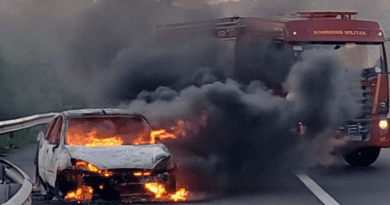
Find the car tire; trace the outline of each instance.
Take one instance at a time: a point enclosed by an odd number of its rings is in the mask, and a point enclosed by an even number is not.
[[[353,166],[367,167],[368,166],[375,162],[378,157],[380,152],[380,148],[376,147],[361,147],[356,149],[350,150],[344,153],[344,160],[349,164]]]
[[[46,193],[47,192],[45,196],[45,200],[52,200],[55,195],[53,193],[52,189],[51,189],[49,184],[45,184],[47,185],[44,187],[48,187],[44,189],[46,189]]]
[[[54,194],[60,198],[64,198],[67,193],[70,189],[70,186],[66,178],[67,177],[63,175],[59,175],[57,178],[56,183],[55,182],[56,187],[54,189]]]

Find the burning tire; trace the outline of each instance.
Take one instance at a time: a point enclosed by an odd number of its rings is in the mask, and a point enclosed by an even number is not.
[[[380,148],[376,147],[363,147],[355,149],[346,152],[343,157],[347,163],[353,166],[357,166],[366,167],[370,165],[375,162],[378,157],[380,152]]]

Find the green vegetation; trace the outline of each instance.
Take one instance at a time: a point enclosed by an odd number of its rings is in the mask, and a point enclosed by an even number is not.
[[[10,133],[0,135],[0,155],[4,155],[9,153],[14,150],[21,149],[29,145],[36,143],[36,139],[39,131],[41,130],[41,126],[37,126],[27,129],[21,130],[14,132],[12,139]]]

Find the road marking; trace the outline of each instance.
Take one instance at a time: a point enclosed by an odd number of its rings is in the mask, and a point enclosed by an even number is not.
[[[296,174],[296,175],[304,184],[324,205],[340,205],[339,203],[326,192],[317,184],[308,176],[305,174]]]

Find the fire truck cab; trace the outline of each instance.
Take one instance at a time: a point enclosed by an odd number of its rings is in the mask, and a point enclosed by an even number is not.
[[[362,100],[364,111],[358,118],[349,120],[340,128],[351,145],[345,150],[344,159],[350,164],[356,166],[369,166],[377,159],[381,148],[390,148],[390,135],[388,126],[389,118],[389,80],[385,47],[386,40],[383,32],[377,22],[364,20],[357,20],[353,17],[358,13],[353,11],[304,11],[288,16],[279,16],[255,18],[244,18],[235,16],[230,18],[225,18],[208,21],[163,25],[158,27],[158,41],[170,42],[190,41],[198,37],[212,38],[218,41],[221,49],[231,53],[231,57],[234,61],[234,78],[242,82],[249,82],[255,80],[259,80],[263,82],[278,95],[284,95],[282,84],[285,80],[292,64],[298,60],[301,52],[320,48],[339,52],[344,58],[343,60],[356,65],[356,69],[361,69],[361,88],[363,93]]]

